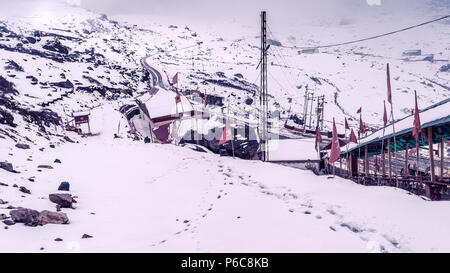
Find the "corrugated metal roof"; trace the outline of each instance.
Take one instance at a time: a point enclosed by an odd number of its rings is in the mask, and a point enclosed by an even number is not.
[[[450,127],[450,98],[449,98],[419,111],[421,116],[430,110],[438,108],[442,108],[442,115],[439,117],[430,121],[426,122],[421,125],[422,129],[425,129],[431,126],[434,127],[438,127],[442,126],[448,128],[446,127]],[[360,145],[350,148],[348,152],[352,152],[359,148],[375,143],[395,137],[400,139],[404,135],[408,135],[412,133],[413,129],[413,122],[411,122],[411,127],[404,129],[394,133],[389,134],[366,141],[364,140],[383,130],[383,128],[364,138],[360,140]],[[397,124],[407,119],[415,119],[413,114],[400,119],[394,123]],[[446,133],[446,138],[447,140],[450,136]],[[391,123],[385,127],[389,127],[393,124]],[[444,130],[444,132],[448,132],[448,130]],[[343,154],[347,153],[346,150]]]

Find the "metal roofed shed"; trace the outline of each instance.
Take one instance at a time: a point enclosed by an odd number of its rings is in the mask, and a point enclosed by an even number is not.
[[[414,147],[416,143],[412,133],[413,129],[414,115],[411,115],[395,122],[396,128],[395,135],[393,132],[392,127],[392,123],[388,124],[385,129],[384,138],[383,135],[383,128],[370,135],[361,139],[360,141],[360,145],[354,144],[349,146],[349,153],[357,152],[358,148],[361,148],[367,145],[368,147],[369,156],[381,154],[381,141],[391,139],[395,136],[397,141],[396,148],[391,140],[391,149],[393,150],[402,151],[406,149],[406,144],[409,144],[409,147]],[[433,141],[433,145],[442,141],[441,136],[443,136],[445,142],[446,141],[450,140],[450,98],[419,111],[422,124],[422,133],[419,142],[419,146],[424,146],[428,145],[428,141],[424,141],[424,133],[428,127],[432,127]]]

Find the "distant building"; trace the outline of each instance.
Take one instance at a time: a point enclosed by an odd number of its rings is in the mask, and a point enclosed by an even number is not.
[[[402,53],[402,56],[421,56],[422,54],[421,50],[419,49],[415,50],[407,50]]]
[[[304,54],[314,54],[319,53],[319,50],[316,48],[310,48],[306,49],[303,49],[299,51],[298,52],[299,55]]]

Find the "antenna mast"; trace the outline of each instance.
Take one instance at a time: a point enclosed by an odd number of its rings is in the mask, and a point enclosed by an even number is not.
[[[269,147],[268,136],[268,118],[267,81],[267,48],[266,15],[266,11],[262,11],[261,14],[261,67],[260,100],[260,139],[261,161],[269,161],[269,152],[268,145]]]

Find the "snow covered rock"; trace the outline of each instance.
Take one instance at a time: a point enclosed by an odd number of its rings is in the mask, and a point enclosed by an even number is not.
[[[45,210],[39,213],[39,225],[54,224],[65,224],[69,223],[69,219],[65,213],[53,212]]]
[[[49,197],[50,201],[54,203],[55,203],[63,208],[71,208],[73,203],[76,203],[71,194],[50,194]]]
[[[56,39],[52,41],[48,41],[43,47],[44,49],[55,52],[63,54],[68,54],[70,49],[62,44],[58,39]]]
[[[38,211],[30,209],[23,208],[19,208],[15,210],[12,210],[10,213],[11,219],[16,223],[23,223],[27,226],[37,226],[39,223],[39,217],[40,213]]]

